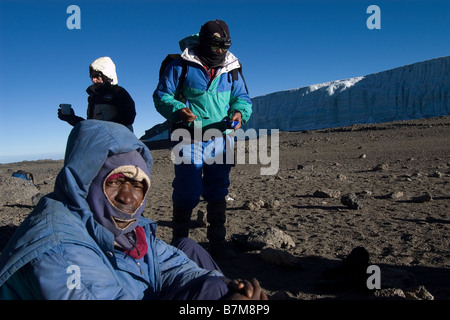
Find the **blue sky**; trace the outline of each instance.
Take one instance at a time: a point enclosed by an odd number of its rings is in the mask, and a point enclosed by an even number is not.
[[[264,0],[234,1],[194,0],[174,1],[164,0],[146,1],[105,1],[65,0],[43,1],[0,0],[0,163],[48,158],[62,159],[71,126],[56,117],[59,103],[71,103],[77,115],[85,117],[87,106],[86,88],[91,84],[88,74],[88,65],[99,56],[110,56],[116,64],[119,82],[132,96],[136,104],[137,115],[134,126],[135,134],[140,138],[151,126],[165,121],[154,109],[152,94],[156,86],[160,63],[167,53],[179,53],[178,41],[186,36],[196,33],[207,20],[222,19],[228,23],[233,44],[230,50],[241,60],[251,97],[329,81],[361,76],[450,54],[450,4],[449,0],[386,1],[370,0],[338,1]],[[371,15],[365,11],[371,4],[380,7],[381,29],[369,29],[365,23]],[[80,29],[68,29],[66,23],[72,14],[66,12],[70,4],[80,7]]]

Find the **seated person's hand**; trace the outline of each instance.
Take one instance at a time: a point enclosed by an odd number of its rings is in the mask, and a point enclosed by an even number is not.
[[[230,300],[268,300],[266,293],[262,289],[257,279],[253,278],[251,281],[238,279],[230,280],[224,280],[227,284],[230,290],[231,294],[228,298]]]

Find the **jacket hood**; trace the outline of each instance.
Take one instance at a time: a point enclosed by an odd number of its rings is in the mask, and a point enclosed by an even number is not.
[[[19,227],[3,250],[0,256],[0,285],[22,266],[31,260],[43,254],[61,241],[73,243],[84,243],[94,249],[113,250],[114,235],[94,220],[93,214],[87,201],[87,197],[91,183],[98,174],[106,160],[112,155],[117,155],[135,151],[143,158],[142,166],[147,165],[149,178],[152,165],[152,158],[148,149],[127,127],[117,123],[99,120],[83,120],[73,128],[68,138],[63,167],[56,178],[54,192],[41,198],[36,207]],[[140,225],[150,224],[150,228],[155,231],[156,225],[150,220],[140,216]]]
[[[103,73],[106,77],[112,80],[112,82],[113,86],[118,84],[118,78],[116,72],[116,67],[111,58],[109,57],[100,57],[91,63],[89,67],[89,73],[92,70],[98,71]]]
[[[55,182],[54,198],[66,204],[69,210],[77,212],[85,222],[93,216],[87,200],[87,196],[92,182],[96,177],[102,168],[107,158],[111,156],[130,152],[135,150],[142,157],[148,168],[148,173],[149,179],[152,166],[152,158],[149,150],[128,128],[120,124],[108,121],[94,120],[84,120],[74,127],[69,135],[66,150],[63,169],[59,173]]]

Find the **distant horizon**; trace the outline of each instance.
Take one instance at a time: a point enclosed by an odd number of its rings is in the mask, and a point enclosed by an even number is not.
[[[28,154],[14,155],[4,156],[0,156],[0,164],[6,164],[17,163],[27,161],[36,161],[53,160],[55,161],[64,160],[64,152],[54,152],[52,153],[48,153]]]

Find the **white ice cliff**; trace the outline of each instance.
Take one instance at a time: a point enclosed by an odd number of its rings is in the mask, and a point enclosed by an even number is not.
[[[450,114],[450,55],[405,66],[361,77],[328,82],[270,94],[253,98],[253,113],[249,121],[244,128],[265,129],[278,129],[282,131],[297,131],[346,126],[351,124],[378,123],[400,120],[427,118]]]

